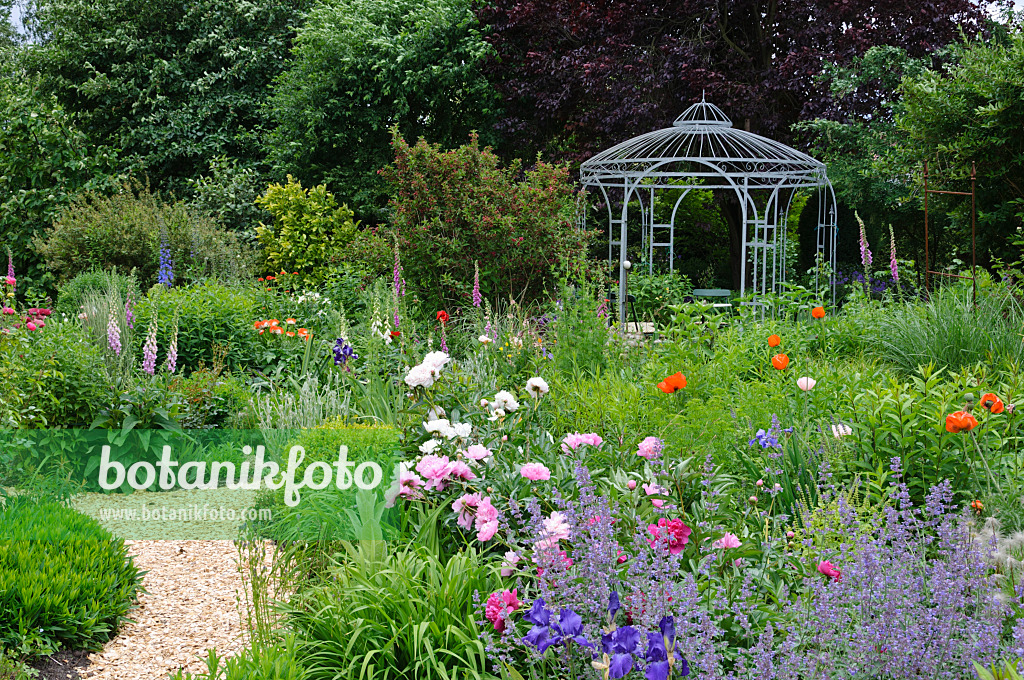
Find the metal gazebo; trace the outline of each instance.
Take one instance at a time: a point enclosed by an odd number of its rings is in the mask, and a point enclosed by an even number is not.
[[[748,286],[761,295],[776,291],[785,278],[786,224],[797,190],[806,189],[820,191],[816,233],[816,254],[835,268],[836,217],[835,196],[824,164],[805,154],[770,139],[733,127],[730,119],[720,109],[702,98],[676,119],[671,127],[643,134],[597,154],[581,165],[581,185],[600,189],[609,215],[609,262],[614,261],[614,246],[618,246],[619,285],[618,298],[620,322],[625,323],[627,303],[627,226],[631,202],[640,213],[642,248],[651,272],[656,248],[667,248],[671,271],[675,252],[674,236],[676,214],[684,197],[692,189],[732,190],[740,201],[742,221],[741,297],[746,294]],[[659,224],[656,215],[656,198],[665,191],[678,192],[669,220]]]

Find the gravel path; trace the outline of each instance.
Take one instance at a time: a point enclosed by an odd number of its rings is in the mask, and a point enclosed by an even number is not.
[[[244,645],[240,615],[240,599],[243,586],[237,565],[238,553],[232,541],[126,541],[140,569],[148,572],[143,579],[147,592],[140,596],[139,607],[130,614],[136,623],[128,624],[102,651],[89,655],[90,665],[80,671],[80,677],[98,680],[162,680],[179,668],[192,672],[204,671],[207,650],[216,647],[220,656],[231,656],[238,653]]]

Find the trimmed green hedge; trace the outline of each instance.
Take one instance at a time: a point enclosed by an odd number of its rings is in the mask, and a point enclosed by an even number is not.
[[[115,538],[95,520],[59,503],[10,496],[0,511],[0,648],[13,650],[24,655],[43,655],[63,648],[96,650],[112,638],[131,610],[141,588],[142,574],[128,555],[122,539]]]

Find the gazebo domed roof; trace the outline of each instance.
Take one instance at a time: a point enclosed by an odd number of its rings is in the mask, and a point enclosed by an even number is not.
[[[735,188],[740,185],[756,188],[792,188],[821,186],[825,180],[825,165],[810,156],[776,141],[733,127],[732,122],[720,108],[702,99],[685,110],[670,127],[643,134],[614,146],[592,157],[581,165],[581,183],[586,186],[622,187],[627,180],[631,185],[649,179],[644,185],[666,186],[674,184],[674,179],[686,177],[703,178],[703,187]]]

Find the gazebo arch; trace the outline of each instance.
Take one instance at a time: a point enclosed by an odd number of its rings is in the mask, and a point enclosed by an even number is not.
[[[823,162],[773,140],[733,127],[730,119],[720,109],[702,98],[676,119],[671,127],[646,133],[601,152],[581,165],[581,185],[600,190],[609,214],[609,262],[614,261],[614,247],[618,246],[619,284],[618,301],[620,322],[626,323],[627,273],[625,265],[628,242],[627,230],[630,202],[639,204],[642,248],[651,271],[656,248],[668,248],[670,272],[674,267],[674,238],[676,214],[684,197],[693,189],[734,191],[740,205],[742,232],[740,294],[745,296],[748,286],[760,295],[776,291],[785,278],[786,224],[797,191],[808,188],[820,192],[816,232],[816,253],[835,269],[836,199]],[[655,212],[658,195],[666,191],[679,191],[668,222],[658,223]],[[621,191],[621,211],[616,213],[613,200]]]

